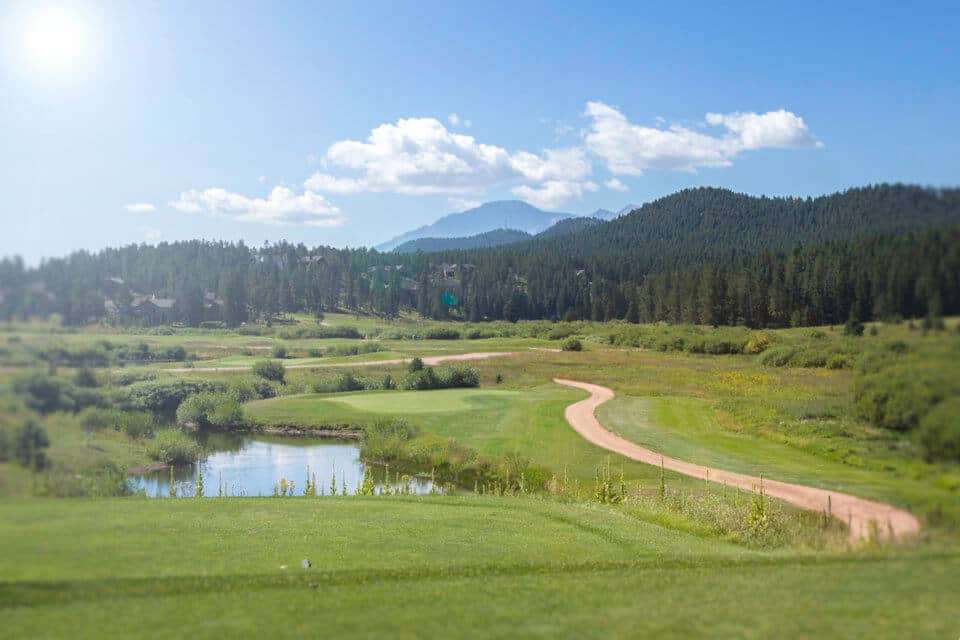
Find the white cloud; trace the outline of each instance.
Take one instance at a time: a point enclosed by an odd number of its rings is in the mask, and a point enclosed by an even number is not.
[[[156,208],[153,204],[149,203],[131,203],[133,204],[128,204],[124,207],[128,212],[135,213],[150,213],[155,212]]]
[[[607,188],[614,191],[625,192],[629,190],[629,187],[617,178],[614,177],[605,181],[604,184]]]
[[[369,190],[364,181],[351,178],[338,178],[331,175],[318,172],[309,177],[303,185],[309,190],[329,193],[342,194],[353,194]]]
[[[785,148],[818,147],[822,145],[813,138],[802,118],[784,110],[763,113],[739,112],[728,114],[709,113],[706,117],[707,125],[723,127],[726,131],[720,136],[709,135],[678,125],[661,128],[633,124],[617,109],[601,102],[589,102],[584,114],[592,120],[584,139],[588,149],[603,160],[611,172],[617,175],[640,175],[648,169],[667,169],[693,171],[700,167],[718,167],[729,166],[734,158],[744,151],[765,148]]]
[[[750,112],[736,112],[728,114],[710,113],[706,114],[706,122],[711,125],[725,127],[736,139],[743,149],[778,148],[797,148],[813,146],[822,147],[823,145],[812,137],[803,119],[791,112],[781,109],[761,114]]]
[[[452,196],[479,194],[492,187],[509,187],[523,184],[532,191],[544,191],[547,182],[579,183],[586,179],[593,170],[583,148],[548,149],[540,153],[521,150],[513,152],[499,146],[481,143],[471,136],[452,132],[436,118],[406,118],[375,127],[364,141],[346,140],[332,144],[323,156],[325,171],[315,173],[303,183],[308,190],[325,193],[350,194],[365,192],[387,192],[408,195],[442,194]],[[448,120],[467,123],[454,113]],[[565,190],[572,193],[585,191],[582,186]],[[355,175],[334,175],[342,171],[351,172]]]
[[[157,229],[151,228],[143,228],[142,230],[145,240],[149,242],[156,242],[161,239],[163,235],[161,231]]]
[[[203,190],[192,190],[183,192],[178,200],[169,203],[174,209],[186,213],[221,215],[242,221],[276,224],[296,224],[310,226],[338,226],[342,224],[343,219],[338,208],[330,203],[323,195],[307,190],[299,194],[286,187],[276,185],[265,198],[252,198],[239,194],[229,192],[221,188],[210,188]]]
[[[514,188],[510,191],[519,198],[542,209],[552,209],[558,207],[572,198],[580,198],[584,192],[592,192],[598,189],[597,185],[592,182],[576,182],[556,180],[551,180],[535,187],[523,185]]]
[[[448,200],[448,204],[451,209],[458,212],[478,207],[483,203],[478,200],[455,197],[450,197]]]
[[[460,116],[456,113],[450,113],[447,118],[449,123],[454,126],[458,126],[460,123]]]

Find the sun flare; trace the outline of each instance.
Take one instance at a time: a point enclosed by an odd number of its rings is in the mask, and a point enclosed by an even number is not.
[[[28,60],[34,65],[43,69],[56,70],[69,69],[83,62],[90,54],[90,39],[87,26],[82,18],[75,13],[60,9],[48,9],[32,13],[27,19],[23,34],[23,43]]]

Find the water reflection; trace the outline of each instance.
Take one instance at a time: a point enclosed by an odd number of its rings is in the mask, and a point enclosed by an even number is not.
[[[287,494],[302,495],[309,474],[317,486],[317,494],[329,495],[334,481],[337,493],[342,493],[344,487],[352,495],[363,482],[365,466],[361,460],[359,446],[354,441],[297,439],[215,433],[202,433],[197,436],[209,453],[207,459],[198,465],[181,466],[173,469],[173,486],[177,496],[194,496],[199,472],[203,474],[204,496],[272,496],[283,479],[294,484]],[[143,490],[148,497],[167,497],[171,495],[171,474],[169,469],[131,478],[130,482],[135,491]],[[390,484],[395,490],[406,486],[412,493],[428,493],[433,485],[428,478],[390,478]],[[384,485],[383,470],[372,467],[369,471],[375,483],[380,486]]]

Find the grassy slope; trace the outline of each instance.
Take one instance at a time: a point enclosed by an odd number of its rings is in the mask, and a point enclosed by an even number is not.
[[[521,391],[508,391],[483,389],[412,392],[365,392],[340,395],[306,394],[253,402],[245,405],[248,416],[263,424],[288,424],[317,426],[347,424],[366,424],[389,415],[402,415],[425,434],[454,439],[490,457],[518,454],[550,469],[559,476],[564,475],[585,484],[593,482],[595,471],[610,455],[586,442],[564,423],[563,412],[565,407],[583,397],[583,393],[551,384]],[[617,471],[622,467],[627,480],[652,484],[659,472],[649,466],[618,459],[614,464]],[[671,483],[689,484],[687,478],[671,475]]]
[[[429,498],[250,499],[157,501],[123,500],[23,501],[0,503],[0,601],[5,637],[143,636],[221,638],[256,629],[272,638],[318,635],[413,637],[531,637],[637,635],[664,637],[704,636],[947,637],[956,633],[955,577],[960,561],[956,556],[806,556],[750,552],[632,520],[621,512],[591,505],[566,505],[537,499]],[[314,563],[308,572],[298,568],[304,556]]]

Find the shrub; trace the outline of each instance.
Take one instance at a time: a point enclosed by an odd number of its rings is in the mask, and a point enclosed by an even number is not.
[[[240,401],[228,394],[218,398],[207,417],[207,420],[211,426],[218,428],[242,428],[245,424],[244,414]]]
[[[582,351],[583,346],[581,341],[579,338],[570,336],[564,339],[561,344],[561,351],[575,351],[577,352]]]
[[[401,388],[407,390],[428,390],[438,388],[439,381],[433,368],[428,367],[410,371],[403,379],[400,385]]]
[[[273,330],[267,327],[263,327],[256,325],[242,325],[235,330],[239,335],[248,336],[263,336],[272,334]]]
[[[828,354],[824,351],[820,350],[807,348],[796,352],[790,362],[790,366],[798,366],[808,368],[821,368],[826,366],[828,358]]]
[[[455,329],[440,327],[430,327],[424,334],[424,338],[436,340],[456,340],[460,339],[460,333]]]
[[[96,431],[107,428],[118,428],[119,422],[118,410],[114,409],[104,409],[93,407],[88,407],[78,414],[78,420],[85,430],[90,431]]]
[[[272,350],[272,357],[276,359],[285,359],[288,357],[288,353],[286,347],[282,345],[275,345]]]
[[[147,443],[146,452],[150,458],[166,464],[180,464],[193,463],[202,457],[203,453],[202,447],[192,438],[178,429],[166,429],[157,433],[155,437]]]
[[[148,436],[155,431],[156,424],[151,413],[137,411],[127,412],[118,411],[116,415],[117,422],[115,426],[118,430],[122,431],[132,438],[143,438]]]
[[[408,371],[411,373],[423,370],[424,366],[423,360],[419,357],[415,357],[408,363]]]
[[[176,421],[178,425],[202,427],[209,426],[208,416],[213,410],[217,395],[212,393],[202,393],[190,396],[181,403],[176,412]]]
[[[765,332],[754,332],[751,335],[746,344],[743,348],[743,352],[752,355],[760,354],[770,347],[773,341],[771,335]]]
[[[95,375],[92,370],[86,367],[82,367],[75,372],[73,379],[73,384],[78,387],[91,388],[99,387],[99,383]]]
[[[759,361],[763,366],[778,367],[784,367],[789,365],[796,353],[796,349],[788,346],[781,346],[768,349],[759,355]]]
[[[378,352],[384,350],[383,344],[376,342],[369,341],[356,345],[339,345],[332,347],[327,350],[327,354],[331,356],[337,356],[341,357],[358,355],[360,354]]]
[[[485,331],[478,328],[474,328],[465,332],[463,336],[464,338],[469,340],[495,338],[497,333],[489,331]]]
[[[917,432],[918,440],[923,448],[925,457],[930,461],[941,460],[960,461],[960,398],[952,398],[938,404],[921,420]]]
[[[136,382],[156,379],[157,375],[155,372],[149,371],[144,371],[126,370],[116,374],[113,378],[114,383],[121,386],[128,386]]]
[[[335,383],[335,389],[339,392],[347,392],[363,390],[365,386],[362,381],[355,376],[351,371],[338,376]]]
[[[24,396],[26,405],[31,409],[43,414],[61,410],[73,410],[75,406],[73,400],[68,391],[68,387],[65,383],[58,379],[40,372],[35,372],[14,380],[13,387],[15,392]]]
[[[710,340],[707,340],[705,346],[705,352],[709,354],[716,355],[733,354],[742,353],[743,349],[743,344],[729,340],[719,339],[714,339]]]
[[[324,350],[319,348],[309,348],[308,351],[308,356],[314,358],[324,357]]]
[[[152,413],[170,416],[174,414],[179,406],[187,397],[198,393],[220,391],[225,390],[224,382],[198,379],[177,379],[175,380],[153,380],[134,383],[127,388],[121,400],[125,408],[152,412]]]
[[[178,408],[176,417],[178,425],[183,426],[230,428],[244,427],[245,423],[241,402],[235,394],[229,393],[203,393],[188,397]]]
[[[935,372],[929,372],[916,367],[893,364],[859,376],[855,380],[854,397],[859,415],[878,426],[900,431],[907,431],[916,427],[932,408],[942,400],[955,394],[951,392],[949,385],[956,382],[945,379]]]
[[[441,388],[450,388],[475,387],[479,386],[480,378],[479,372],[476,368],[466,365],[451,365],[440,369],[437,376],[438,380],[438,386]]]
[[[560,340],[571,336],[576,333],[576,328],[568,325],[559,325],[549,330],[546,337],[551,340]]]
[[[255,363],[252,370],[255,375],[264,379],[284,383],[285,377],[285,368],[282,363],[270,360],[262,360]]]
[[[393,419],[391,420],[379,420],[365,427],[363,433],[363,454],[366,459],[372,459],[385,462],[394,461],[403,457],[407,440],[413,438],[416,434],[416,429],[402,419]]]
[[[864,331],[864,327],[863,323],[851,317],[844,325],[843,334],[847,336],[859,337],[863,335]]]
[[[270,381],[261,378],[243,377],[235,377],[227,381],[227,392],[233,396],[240,402],[247,402],[253,400],[271,398],[276,396],[277,392],[273,385]]]
[[[829,369],[836,370],[849,368],[851,364],[850,359],[845,354],[833,354],[827,359],[826,366]]]
[[[285,327],[279,330],[277,334],[280,338],[288,340],[305,339],[346,338],[359,339],[363,337],[359,330],[351,326],[333,326],[320,325],[316,326],[303,326]]]
[[[155,359],[177,362],[183,361],[187,359],[187,350],[182,346],[176,345],[178,346],[172,346],[158,352]]]
[[[13,455],[22,466],[36,470],[40,470],[46,467],[48,463],[46,451],[50,444],[49,439],[43,427],[33,420],[27,420],[18,431],[14,432],[12,451]]]

